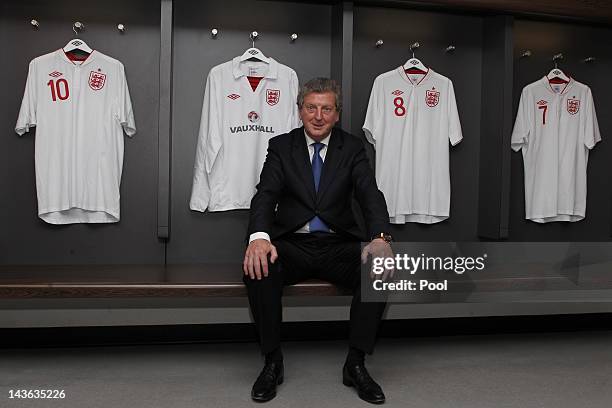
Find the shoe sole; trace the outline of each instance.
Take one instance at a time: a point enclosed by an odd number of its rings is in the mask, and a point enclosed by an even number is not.
[[[253,397],[255,396],[251,395],[253,401],[258,402],[266,402],[271,400],[277,396],[276,392],[273,393],[273,394],[267,397]],[[280,377],[277,381],[277,385],[281,385],[282,384],[284,380],[284,376],[282,377]]]
[[[367,402],[374,404],[381,404],[385,403],[385,399],[375,400],[365,398],[358,390],[358,394],[359,398]],[[348,387],[354,387],[354,385],[352,381],[345,377],[343,377],[343,385],[347,386]]]

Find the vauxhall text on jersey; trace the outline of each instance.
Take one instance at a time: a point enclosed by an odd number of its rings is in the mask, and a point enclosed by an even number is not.
[[[450,201],[449,144],[455,145],[463,140],[452,81],[430,69],[423,75],[407,75],[402,66],[394,70],[379,75],[375,80],[371,93],[363,129],[368,139],[376,147],[376,177],[378,186],[384,194],[387,204],[391,223],[417,222],[430,224],[439,222],[449,217]]]
[[[524,87],[521,96],[517,116],[512,136],[512,149],[522,152],[524,164],[525,204],[526,218],[535,222],[567,221],[572,222],[581,220],[585,217],[587,185],[587,165],[589,152],[601,139],[592,95],[589,87],[571,78],[567,84],[551,84],[545,77]]]
[[[190,209],[200,211],[219,211],[249,208],[267,152],[268,140],[272,137],[289,131],[298,125],[297,101],[298,81],[295,71],[271,58],[269,63],[248,60],[242,61],[238,57],[212,68],[207,77],[196,153]]]
[[[230,127],[230,133],[251,132],[275,133],[272,127],[257,125],[244,125],[240,126]]]
[[[30,62],[24,96],[15,129],[20,136],[36,125],[35,152],[36,183],[39,217],[49,223],[58,224],[81,223],[107,223],[120,221],[120,184],[124,154],[123,131],[129,136],[135,135],[136,130],[130,97],[123,65],[118,61],[94,50],[85,61],[73,61],[61,50],[38,57]]]

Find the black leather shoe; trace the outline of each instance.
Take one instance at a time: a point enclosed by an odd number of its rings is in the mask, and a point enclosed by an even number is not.
[[[280,362],[273,362],[265,364],[264,367],[259,375],[252,388],[251,395],[252,399],[257,402],[265,402],[273,399],[276,395],[276,386],[282,384],[284,377],[284,370],[282,361]]]
[[[381,404],[385,402],[385,396],[380,386],[372,379],[364,365],[362,364],[349,365],[345,364],[343,368],[343,384],[347,386],[354,387],[357,389],[358,395],[362,400],[375,404]]]

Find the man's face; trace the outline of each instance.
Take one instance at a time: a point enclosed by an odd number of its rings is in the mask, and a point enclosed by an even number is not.
[[[336,109],[336,101],[335,94],[330,91],[328,92],[318,93],[314,92],[307,94],[304,98],[304,102],[302,107],[299,111],[299,115],[302,121],[307,134],[314,140],[318,142],[325,138],[330,133],[332,128],[339,121],[339,113]]]

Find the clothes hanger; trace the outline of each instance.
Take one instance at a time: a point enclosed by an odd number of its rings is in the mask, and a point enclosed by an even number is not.
[[[86,43],[85,41],[79,38],[73,38],[63,47],[63,51],[67,54],[74,57],[74,60],[83,60],[87,58],[93,51]],[[73,26],[73,30],[77,35],[77,27],[81,28],[82,24],[77,22]]]
[[[557,60],[563,59],[563,54],[558,54],[553,57],[554,68],[548,73],[547,78],[550,84],[565,84],[569,83],[570,79],[562,70],[558,68]]]
[[[63,47],[64,52],[68,53],[76,51],[80,51],[84,53],[91,54],[93,51],[84,41],[78,38],[75,38],[71,40]]]
[[[251,60],[258,60],[265,63],[269,64],[271,60],[262,53],[259,49],[255,47],[255,39],[258,35],[257,32],[253,32],[250,36],[252,43],[252,47],[247,49],[240,57],[240,62]]]
[[[420,44],[417,42],[409,46],[412,53],[412,58],[406,61],[406,63],[402,66],[407,74],[427,74],[428,69],[419,59],[415,57],[415,52],[414,50],[420,47]]]
[[[264,55],[259,49],[255,47],[250,47],[252,48],[249,48],[244,52],[240,58],[240,62],[242,62],[248,60],[258,60],[265,63],[269,63],[270,62],[269,58]]]

